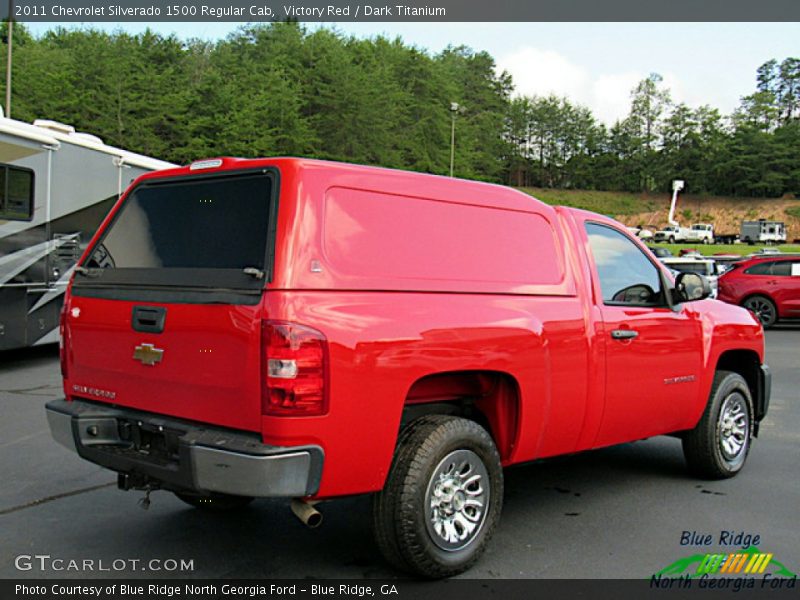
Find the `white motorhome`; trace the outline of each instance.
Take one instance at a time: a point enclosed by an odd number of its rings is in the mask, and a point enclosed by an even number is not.
[[[96,136],[75,131],[71,126],[48,120],[38,120],[30,124],[4,117],[0,107],[0,350],[4,350],[58,341],[58,319],[65,288],[76,261],[100,223],[129,182],[143,173],[175,166],[169,163],[106,145]]]
[[[748,244],[759,243],[786,243],[786,230],[784,222],[770,221],[764,219],[760,219],[756,221],[743,221],[741,226],[740,237],[741,241]]]

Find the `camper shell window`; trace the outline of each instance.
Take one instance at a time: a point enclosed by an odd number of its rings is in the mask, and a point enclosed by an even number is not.
[[[9,220],[31,220],[33,215],[34,174],[32,170],[13,166],[0,164],[0,219]]]
[[[75,287],[140,286],[153,287],[260,290],[270,275],[277,193],[277,174],[270,169],[195,178],[146,181],[130,192],[82,266],[86,268],[75,281]]]

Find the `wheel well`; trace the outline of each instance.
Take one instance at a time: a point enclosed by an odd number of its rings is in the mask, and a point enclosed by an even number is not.
[[[761,292],[753,292],[743,297],[741,301],[742,306],[747,300],[756,297],[761,297],[766,299],[775,304],[775,302],[769,294]]]
[[[485,427],[492,437],[503,461],[510,456],[516,442],[519,410],[519,387],[515,379],[509,374],[495,371],[455,371],[429,375],[417,380],[411,387],[406,398],[401,424],[401,429],[409,422],[421,416],[429,414],[444,414],[463,417],[474,421]]]
[[[754,402],[759,402],[759,375],[760,361],[757,353],[749,350],[732,350],[724,353],[719,358],[716,369],[717,371],[722,370],[735,372],[741,375],[747,383],[749,388]]]

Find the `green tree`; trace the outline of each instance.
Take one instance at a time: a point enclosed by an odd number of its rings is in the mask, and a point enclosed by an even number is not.
[[[464,46],[446,48],[436,59],[449,83],[447,90],[451,102],[457,102],[461,108],[457,117],[456,134],[455,175],[462,177],[475,178],[501,182],[505,165],[504,157],[508,154],[507,143],[503,136],[508,104],[512,87],[511,77],[506,73],[496,74],[494,59],[487,52],[476,52]]]
[[[522,186],[531,186],[530,175],[530,166],[531,154],[530,147],[532,111],[532,106],[529,98],[523,96],[512,99],[509,104],[506,127],[509,152],[509,177],[508,181],[511,185]]]
[[[629,114],[624,123],[625,128],[635,141],[634,152],[629,158],[634,164],[634,168],[638,173],[638,188],[643,191],[650,191],[656,188],[659,173],[658,165],[659,161],[658,150],[661,140],[661,131],[663,123],[663,116],[671,104],[670,91],[659,86],[664,80],[658,73],[651,73],[648,77],[640,81],[632,91],[631,96],[632,103]]]

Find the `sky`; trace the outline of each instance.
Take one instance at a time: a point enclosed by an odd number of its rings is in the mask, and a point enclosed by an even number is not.
[[[695,107],[707,104],[729,115],[739,104],[740,98],[754,92],[756,69],[767,60],[800,56],[800,23],[379,23],[334,23],[330,24],[308,24],[308,28],[331,27],[359,37],[400,36],[404,41],[436,54],[449,45],[465,45],[477,50],[485,50],[495,58],[499,69],[511,73],[515,86],[515,93],[529,95],[555,93],[590,108],[597,118],[608,124],[624,117],[630,107],[630,92],[637,82],[654,72],[661,75],[674,100]],[[142,32],[147,26],[162,34],[174,33],[181,38],[196,37],[213,40],[223,38],[242,24],[203,22],[199,23],[97,23],[84,25],[112,31],[120,28],[132,33]],[[30,29],[37,35],[59,24],[27,23]]]

